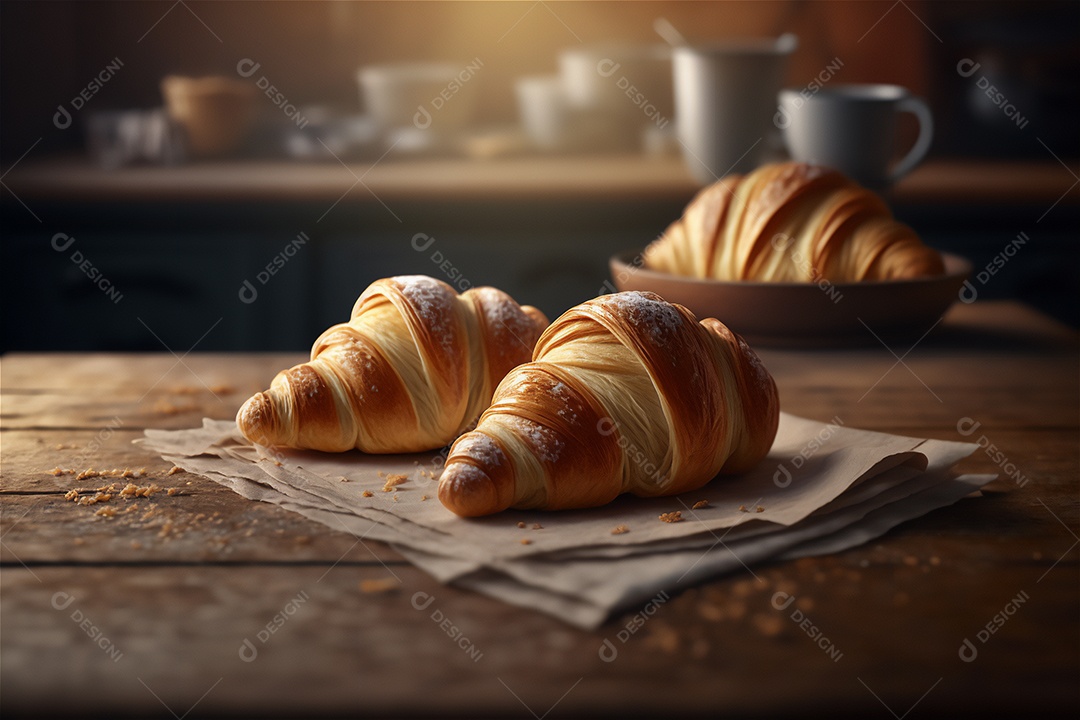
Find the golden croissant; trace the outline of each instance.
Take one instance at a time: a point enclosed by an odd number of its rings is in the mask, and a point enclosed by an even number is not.
[[[401,276],[377,280],[356,301],[349,322],[328,328],[314,343],[310,361],[278,373],[267,391],[255,394],[240,408],[236,420],[243,435],[255,443],[330,451],[357,449],[370,453],[416,452],[445,446],[473,423],[490,402],[493,390],[511,368],[530,359],[535,342],[549,322],[537,308],[519,305],[506,294],[492,287],[473,288],[459,295],[447,284],[425,276]]]
[[[895,220],[883,199],[831,169],[793,162],[764,166],[744,176],[730,175],[701,191],[689,204],[680,219],[672,224],[646,251],[645,262],[648,268],[679,275],[720,280],[834,282],[904,279],[944,274],[941,255],[924,244],[911,228]]]
[[[514,368],[497,387],[491,406],[482,414],[476,429],[461,436],[453,445],[438,487],[439,500],[458,516],[481,516],[510,508],[551,510],[600,506],[624,492],[642,496],[664,496],[699,489],[719,473],[737,473],[750,469],[768,453],[777,431],[779,408],[775,382],[748,345],[715,318],[698,321],[688,309],[646,292],[625,292],[596,298],[567,311],[544,332],[537,344],[532,362]]]

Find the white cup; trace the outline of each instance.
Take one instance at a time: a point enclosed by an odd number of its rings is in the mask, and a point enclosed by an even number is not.
[[[605,125],[604,141],[609,144],[627,149],[640,149],[643,131],[650,126],[665,127],[673,116],[672,53],[670,46],[659,44],[605,44],[579,46],[563,49],[559,54],[559,68],[568,103],[583,116],[591,117],[593,123]]]
[[[528,136],[536,147],[546,150],[555,150],[564,148],[567,144],[569,135],[572,129],[572,114],[561,77],[553,74],[553,76],[529,76],[518,78],[515,87],[522,124]]]
[[[704,185],[713,182],[729,173],[744,173],[756,168],[769,146],[767,136],[774,131],[772,119],[776,106],[776,95],[782,85],[788,57],[797,48],[797,38],[790,33],[779,38],[729,41],[675,48],[673,63],[677,136],[683,150],[684,159],[693,176]]]
[[[779,92],[779,106],[773,121],[783,131],[785,142],[793,159],[832,167],[868,188],[883,190],[914,169],[923,159],[930,147],[933,134],[932,114],[925,101],[912,95],[904,87],[885,84],[837,84],[823,88],[812,94],[805,91],[786,89]],[[903,112],[913,113],[919,121],[919,134],[912,149],[890,171],[889,164],[895,148],[896,116]]]
[[[384,131],[412,127],[423,130],[431,128],[441,131],[457,131],[466,126],[472,119],[477,93],[476,69],[473,64],[457,64],[446,62],[406,63],[365,67],[358,70],[357,77],[364,107]]]

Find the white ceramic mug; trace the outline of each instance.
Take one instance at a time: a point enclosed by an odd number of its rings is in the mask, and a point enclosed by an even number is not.
[[[776,94],[782,85],[788,57],[797,48],[797,38],[789,33],[777,39],[725,41],[675,48],[673,60],[676,129],[686,165],[698,181],[708,184],[729,173],[745,173],[757,167],[768,148],[767,136],[775,131],[770,120],[775,110]]]
[[[933,134],[932,114],[926,103],[901,86],[884,84],[837,84],[820,89],[812,94],[805,90],[784,89],[779,94],[779,105],[773,121],[783,131],[785,142],[793,159],[832,167],[867,187],[882,191],[919,165],[929,149]],[[910,151],[890,171],[889,164],[895,148],[896,116],[904,111],[914,114],[919,122],[919,135]]]

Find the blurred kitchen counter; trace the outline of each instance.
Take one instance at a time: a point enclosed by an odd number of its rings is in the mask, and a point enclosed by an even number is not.
[[[453,199],[482,201],[511,200],[576,200],[615,201],[640,199],[686,201],[699,189],[678,156],[593,156],[524,156],[476,161],[458,158],[387,160],[376,163],[359,163],[240,160],[196,163],[172,167],[130,167],[112,171],[101,170],[85,158],[61,158],[27,162],[14,168],[5,182],[22,200],[75,201],[218,202],[333,202],[348,196],[354,201],[385,202]],[[1045,161],[950,160],[930,160],[907,177],[893,191],[891,201],[898,205],[972,205],[1080,203],[1080,186],[1073,171],[1053,159]]]
[[[171,347],[189,347],[220,317],[222,325],[199,345],[204,350],[295,350],[309,346],[313,331],[341,321],[362,290],[378,277],[417,273],[441,278],[460,291],[475,285],[493,285],[555,317],[574,305],[611,290],[608,260],[614,253],[643,248],[675,220],[698,189],[678,158],[598,155],[586,157],[504,157],[488,160],[387,158],[375,165],[251,160],[103,171],[84,158],[25,158],[6,174],[0,209],[5,234],[0,263],[14,269],[0,292],[0,304],[29,308],[5,323],[0,350],[157,350],[161,345],[133,315],[130,322],[102,326],[95,319],[113,311],[114,300],[101,287],[112,290]],[[1049,158],[1045,163],[932,161],[898,185],[891,201],[898,218],[914,227],[931,246],[969,258],[977,271],[988,266],[1022,231],[1032,242],[980,288],[980,298],[1020,298],[1068,324],[1077,324],[1080,253],[1075,231],[1080,213],[1080,184],[1064,166]]]

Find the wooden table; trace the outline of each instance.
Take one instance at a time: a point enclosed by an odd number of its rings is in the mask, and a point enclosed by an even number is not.
[[[920,518],[865,546],[833,556],[769,565],[703,585],[673,597],[633,632],[635,611],[594,632],[580,632],[554,619],[436,583],[387,547],[335,532],[275,506],[247,501],[209,480],[179,472],[129,443],[145,429],[192,427],[202,417],[231,418],[240,402],[298,357],[257,355],[9,355],[3,359],[2,650],[3,706],[9,713],[136,714],[432,715],[554,717],[614,714],[741,716],[814,712],[866,718],[998,715],[1055,711],[1076,716],[1078,701],[1078,361],[1076,334],[1017,304],[956,306],[939,329],[915,348],[878,346],[842,351],[762,351],[789,412],[852,426],[988,445],[960,465],[963,471],[1003,473],[986,494]],[[68,490],[108,482],[49,474],[55,468],[147,469],[134,483],[177,490],[86,506],[64,499]],[[441,611],[483,655],[476,661],[410,600],[416,591],[431,593]],[[831,658],[790,615],[797,608],[841,654]],[[390,570],[404,581],[399,589],[375,593],[366,582],[390,578]],[[618,658],[606,663],[598,653],[606,637],[618,644]],[[780,590],[799,598],[782,612],[771,601]]]

